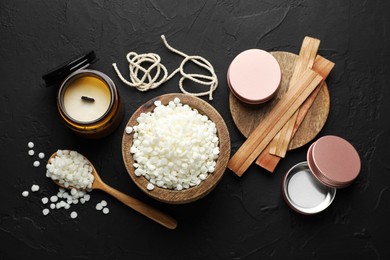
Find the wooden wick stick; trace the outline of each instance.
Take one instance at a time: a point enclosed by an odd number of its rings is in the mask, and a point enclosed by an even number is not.
[[[90,97],[85,96],[81,96],[81,99],[84,101],[92,103],[95,102],[95,99]]]
[[[312,68],[320,45],[320,40],[306,36],[302,44],[295,66],[294,71],[289,84],[289,88],[292,88],[299,78],[307,69]],[[271,148],[269,152],[280,157],[285,157],[292,135],[293,130],[296,120],[298,111],[296,112],[283,127],[279,132],[273,139],[271,143]]]
[[[291,139],[293,138],[299,127],[303,121],[311,106],[315,100],[323,85],[325,80],[330,73],[333,68],[335,64],[334,63],[319,55],[317,55],[315,62],[313,66],[313,70],[323,77],[323,81],[310,95],[305,101],[302,105],[299,110],[297,119],[294,126]],[[260,155],[256,161],[256,164],[262,167],[272,173],[281,159],[281,157],[268,153],[271,147],[270,143],[263,151]]]

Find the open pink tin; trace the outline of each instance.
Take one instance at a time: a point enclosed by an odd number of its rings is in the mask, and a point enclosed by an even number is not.
[[[281,70],[278,62],[271,54],[263,50],[257,49],[251,49],[242,52],[233,59],[228,69],[227,76],[227,81],[230,89],[237,98],[243,102],[250,104],[258,104],[263,103],[271,99],[275,94],[279,87],[281,80]]]
[[[287,172],[283,180],[282,189],[283,195],[288,205],[297,212],[304,214],[313,214],[318,213],[326,209],[332,202],[336,194],[336,189],[349,186],[357,177],[360,171],[361,165],[360,158],[355,148],[349,142],[342,138],[330,135],[319,139],[310,146],[307,153],[307,162],[302,162],[295,165]]]

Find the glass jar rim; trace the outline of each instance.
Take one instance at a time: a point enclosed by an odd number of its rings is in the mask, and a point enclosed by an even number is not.
[[[104,119],[109,113],[113,107],[116,94],[115,94],[117,90],[113,81],[105,74],[101,72],[96,70],[87,69],[83,69],[72,73],[64,80],[60,87],[58,91],[57,98],[58,105],[61,111],[66,118],[70,121],[76,124],[84,126],[92,125],[97,123]],[[85,76],[91,76],[96,78],[100,80],[105,83],[108,87],[110,92],[110,103],[107,109],[103,115],[98,118],[94,120],[84,122],[73,118],[67,113],[63,103],[63,96],[67,87],[75,80]]]

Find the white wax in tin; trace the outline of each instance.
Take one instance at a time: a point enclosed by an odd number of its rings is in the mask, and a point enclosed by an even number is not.
[[[71,82],[68,87],[64,90],[63,99],[63,105],[66,112],[69,116],[78,121],[88,123],[96,120],[103,116],[109,108],[111,99],[111,94],[108,85],[101,80],[95,77],[89,76],[85,76],[77,79]],[[82,96],[94,99],[94,102],[82,100]]]
[[[292,202],[299,206],[303,208],[312,208],[319,205],[325,201],[328,193],[328,188],[322,184],[308,171],[298,171],[291,177],[288,184],[287,191]]]

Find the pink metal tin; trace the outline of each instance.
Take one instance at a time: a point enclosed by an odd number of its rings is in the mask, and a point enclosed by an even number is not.
[[[335,136],[324,136],[311,145],[307,154],[307,159],[309,167],[318,180],[328,186],[336,188],[343,188],[348,186],[356,179],[360,171],[361,165],[359,156],[355,148],[349,142],[342,138]]]
[[[349,142],[342,138],[329,135],[331,136],[325,136],[319,139],[310,146],[307,153],[307,162],[300,163],[292,167],[286,174],[283,181],[282,188],[283,195],[288,205],[297,212],[304,214],[314,214],[322,211],[328,207],[332,202],[335,196],[337,188],[343,188],[351,184],[357,177],[360,171],[361,165],[360,159],[358,154],[354,147]]]
[[[253,104],[258,104],[263,103],[271,99],[275,94],[278,89],[281,79],[281,69],[276,59],[269,53],[263,50],[257,49],[251,49],[242,52],[234,58],[229,67],[227,74],[227,80],[229,87],[234,95],[240,100],[246,103]]]

